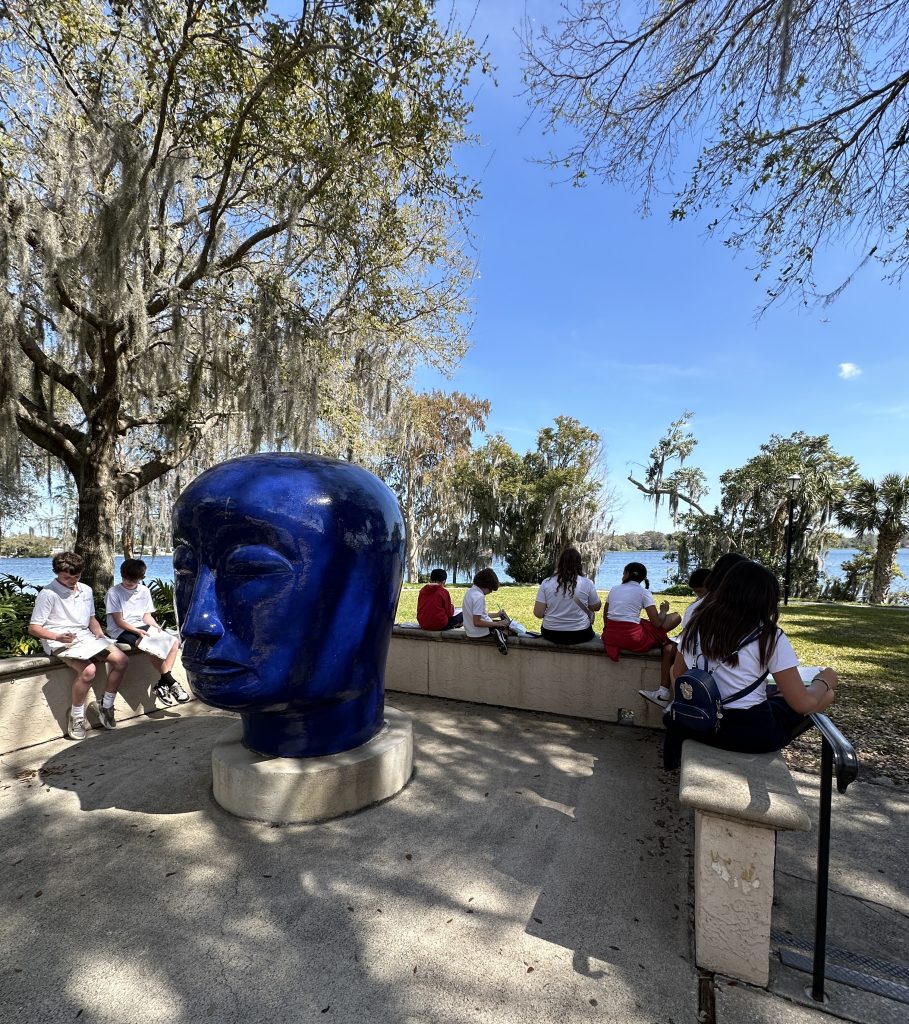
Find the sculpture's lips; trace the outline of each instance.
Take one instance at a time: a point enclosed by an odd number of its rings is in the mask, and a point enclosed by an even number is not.
[[[227,661],[209,660],[198,662],[194,660],[184,660],[184,669],[197,675],[212,676],[228,676],[247,671],[246,666]]]

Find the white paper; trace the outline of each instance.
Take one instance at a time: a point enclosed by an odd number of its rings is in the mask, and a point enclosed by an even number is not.
[[[175,637],[164,631],[158,632],[148,632],[138,641],[137,646],[142,651],[163,659],[167,657],[174,643]]]
[[[801,666],[800,664],[799,669],[800,676],[805,686],[809,686],[816,676],[822,671],[822,667]]]
[[[62,657],[88,661],[95,657],[101,652],[109,649],[115,643],[107,638],[92,638],[79,639],[59,649],[55,652],[58,657]]]

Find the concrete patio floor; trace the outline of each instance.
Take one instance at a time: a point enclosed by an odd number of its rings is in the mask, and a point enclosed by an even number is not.
[[[392,693],[389,703],[414,715],[416,774],[405,790],[387,803],[323,825],[277,827],[234,819],[211,801],[209,751],[231,716],[200,707],[181,718],[163,711],[111,733],[93,733],[82,745],[60,740],[3,756],[0,783],[0,837],[2,841],[0,1019],[6,1024],[162,1024],[323,1021],[401,1024],[484,1021],[508,1024],[590,1021],[679,1024],[698,1020],[698,981],[690,939],[690,823],[678,806],[676,781],[657,771],[659,735],[643,730]],[[830,1019],[766,991],[719,983],[716,1020],[727,1022]],[[801,932],[807,855],[797,846],[780,893],[793,889],[779,915],[794,914]],[[890,885],[894,942],[906,933],[902,867]],[[886,1021],[893,1002],[879,1000],[849,1019]]]

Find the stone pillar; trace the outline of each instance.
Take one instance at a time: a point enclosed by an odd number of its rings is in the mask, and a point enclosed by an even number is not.
[[[698,966],[765,987],[769,978],[769,947],[773,896],[776,832],[740,820],[734,821],[697,810],[695,814],[695,927],[696,958]]]

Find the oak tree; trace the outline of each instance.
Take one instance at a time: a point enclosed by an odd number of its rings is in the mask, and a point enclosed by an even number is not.
[[[472,270],[462,248],[462,224],[476,192],[453,165],[453,149],[464,140],[469,106],[463,89],[479,55],[471,40],[436,21],[425,0],[305,0],[293,20],[272,15],[263,0],[3,0],[0,24],[0,436],[11,453],[17,430],[66,466],[79,492],[77,546],[86,559],[86,578],[98,589],[110,583],[120,506],[134,494],[184,462],[218,431],[243,437],[244,447],[349,448],[365,417],[384,406],[389,380],[406,380],[418,359],[445,366],[464,349],[466,290]]]

